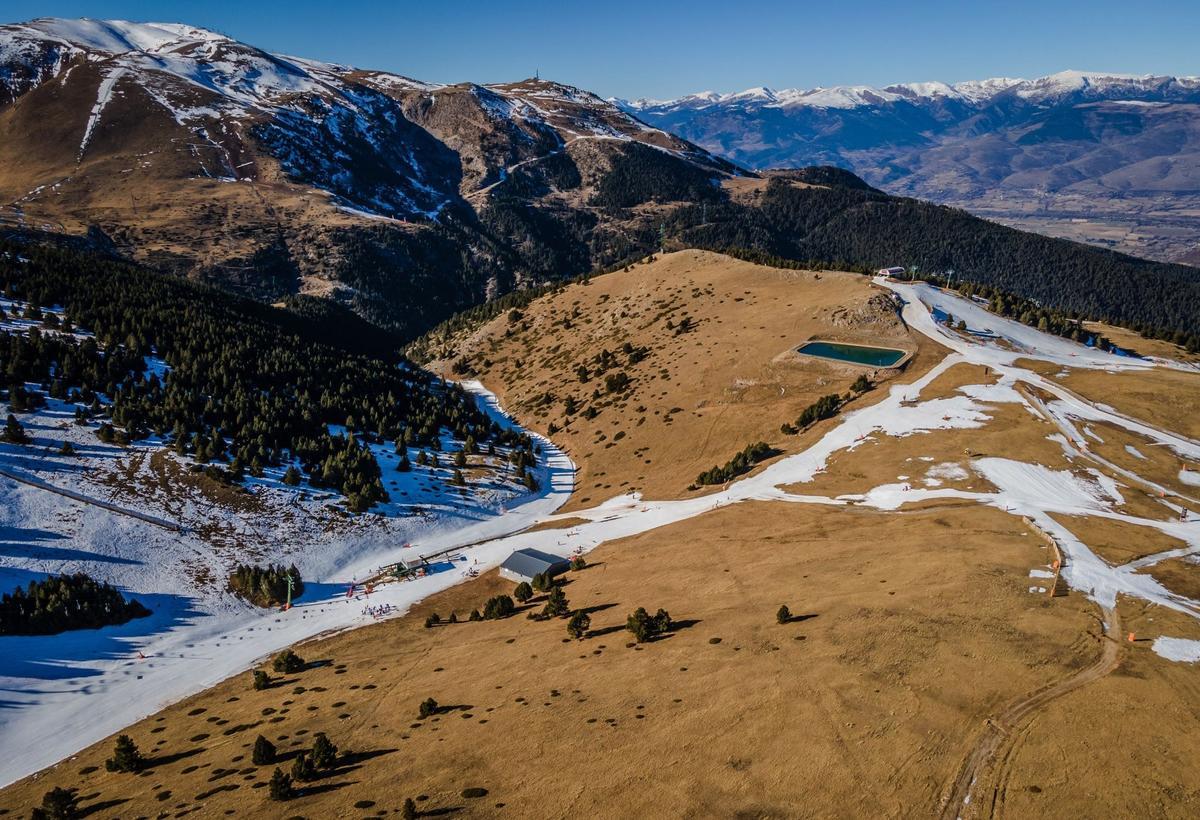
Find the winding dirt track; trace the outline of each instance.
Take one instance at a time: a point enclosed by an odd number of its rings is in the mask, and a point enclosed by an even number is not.
[[[1020,734],[1022,726],[1035,713],[1057,698],[1108,675],[1118,666],[1120,655],[1120,619],[1115,609],[1104,609],[1103,614],[1104,630],[1101,655],[1093,664],[1076,674],[1057,682],[1047,684],[1025,695],[1005,708],[997,717],[990,718],[964,759],[949,794],[943,798],[939,817],[949,820],[970,816],[995,816],[1000,785],[996,780],[995,761],[1007,758]]]

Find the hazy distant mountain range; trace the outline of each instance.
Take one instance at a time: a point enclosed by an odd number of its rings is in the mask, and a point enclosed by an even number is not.
[[[720,155],[751,168],[798,167],[820,163],[838,164],[887,191],[960,206],[1008,222],[1160,259],[1200,257],[1200,77],[1141,76],[1068,71],[1034,80],[1002,78],[959,83],[908,83],[876,88],[861,86],[779,90],[757,88],[734,94],[701,93],[666,101],[615,101],[647,122],[680,135]]]

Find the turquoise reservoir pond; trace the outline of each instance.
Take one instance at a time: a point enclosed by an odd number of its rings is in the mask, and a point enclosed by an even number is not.
[[[799,353],[830,359],[877,367],[891,367],[905,357],[906,352],[896,349],[844,344],[834,342],[812,341],[802,345],[797,349]]]

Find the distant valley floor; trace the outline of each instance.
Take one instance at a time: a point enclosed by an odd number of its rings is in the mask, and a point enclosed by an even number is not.
[[[937,200],[949,205],[962,208],[978,216],[1018,229],[1089,244],[1152,260],[1200,266],[1200,195],[1178,194],[1115,194],[1110,197],[1063,193],[1048,194],[1003,191],[972,199],[959,197]]]

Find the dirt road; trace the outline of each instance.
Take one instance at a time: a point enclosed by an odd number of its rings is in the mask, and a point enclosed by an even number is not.
[[[1103,614],[1104,633],[1101,637],[1101,655],[1093,664],[1071,677],[1048,684],[1025,695],[1012,703],[999,715],[986,721],[985,727],[967,753],[949,793],[943,800],[939,816],[946,820],[970,817],[994,817],[1002,804],[1002,765],[998,767],[997,762],[1006,760],[1019,740],[1023,726],[1031,716],[1059,697],[1084,686],[1107,675],[1117,667],[1120,657],[1120,619],[1115,609],[1104,609]]]

